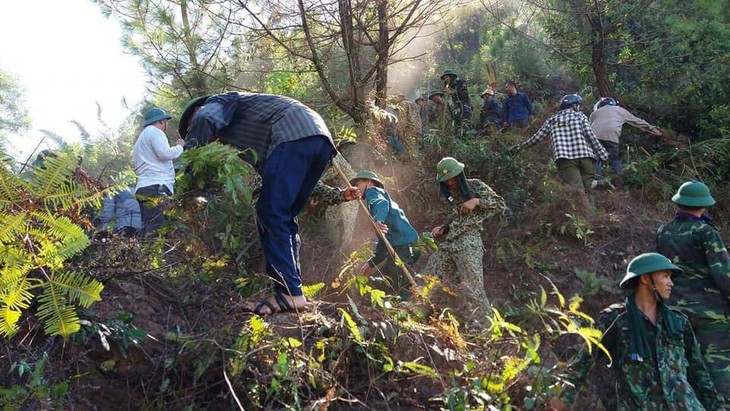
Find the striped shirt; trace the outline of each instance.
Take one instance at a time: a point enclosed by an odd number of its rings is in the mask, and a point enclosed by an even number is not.
[[[551,136],[551,148],[555,159],[599,158],[608,161],[609,155],[605,148],[601,145],[590,126],[586,115],[581,112],[570,109],[560,111],[549,118],[535,134],[517,146],[518,150],[532,146],[547,136]]]
[[[192,147],[206,144],[216,136],[221,143],[228,144],[242,150],[251,149],[256,157],[250,153],[246,154],[247,160],[261,167],[268,157],[279,144],[315,136],[323,136],[331,143],[334,154],[335,146],[330,133],[323,119],[318,113],[296,100],[284,96],[264,94],[231,92],[210,97],[202,107],[196,112],[187,135],[187,140]]]

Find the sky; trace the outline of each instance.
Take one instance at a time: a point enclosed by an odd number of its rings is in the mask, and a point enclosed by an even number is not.
[[[135,107],[145,95],[145,74],[137,58],[124,54],[121,44],[122,31],[119,22],[113,18],[107,19],[101,14],[100,8],[89,0],[9,0],[0,3],[0,68],[16,75],[25,92],[26,102],[32,121],[32,129],[22,135],[9,137],[12,148],[26,156],[33,150],[43,136],[39,129],[51,130],[69,142],[79,141],[79,132],[71,120],[76,120],[93,134],[102,126],[97,120],[97,102],[103,107],[102,119],[115,131],[131,112],[121,104],[125,97],[130,107]],[[45,141],[39,149],[52,147],[53,143]]]

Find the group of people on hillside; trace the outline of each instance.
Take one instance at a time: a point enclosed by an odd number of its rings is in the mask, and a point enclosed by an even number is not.
[[[603,165],[609,165],[614,175],[618,176],[622,169],[619,140],[624,123],[656,136],[662,136],[661,130],[626,110],[612,97],[605,97],[598,100],[589,118],[581,112],[582,98],[576,94],[569,94],[561,100],[558,112],[544,123],[540,129],[529,139],[513,148],[513,153],[531,146],[550,136],[553,154],[561,178],[566,184],[580,188],[586,194],[580,199],[589,209],[593,207],[592,189],[596,187],[613,187],[612,183],[604,177]],[[463,135],[464,130],[470,129],[472,109],[466,82],[451,70],[446,70],[440,78],[444,83],[444,90],[432,92],[428,97],[429,103],[424,96],[415,99],[420,108],[423,136],[429,126],[434,126],[443,131]],[[491,85],[481,93],[483,104],[481,108],[479,126],[482,133],[488,136],[509,128],[524,129],[529,126],[531,117],[535,114],[531,100],[526,94],[519,91],[516,83],[510,80],[505,83],[505,99],[500,101]],[[451,105],[447,101],[446,96],[451,96]]]
[[[178,138],[177,145],[170,147],[166,134],[170,116],[161,108],[153,108],[146,113],[142,131],[135,143],[133,149],[134,170],[138,176],[135,188],[125,188],[105,196],[99,220],[97,239],[104,239],[113,234],[130,238],[138,236],[142,237],[159,229],[166,221],[164,213],[165,205],[164,199],[174,193],[175,172],[173,162],[182,154],[185,141]]]
[[[582,98],[576,94],[570,94],[562,97],[557,113],[549,118],[530,138],[512,147],[510,151],[515,154],[525,148],[533,146],[545,138],[549,138],[552,153],[561,180],[567,185],[576,189],[578,202],[583,204],[586,209],[591,210],[595,208],[592,191],[595,186],[603,183],[602,163],[610,164],[614,173],[619,174],[622,168],[618,140],[624,123],[626,123],[657,136],[663,135],[659,129],[618,106],[616,100],[609,97],[600,99],[589,119],[581,110]]]
[[[431,127],[445,133],[463,137],[467,131],[473,129],[472,120],[473,109],[467,86],[466,81],[452,70],[445,70],[440,78],[444,84],[443,90],[431,92],[428,96],[420,96],[414,101],[419,105],[422,128],[422,135],[426,134]],[[502,102],[496,95],[495,91],[490,84],[481,94],[482,102],[477,131],[484,135],[492,135],[501,130],[512,128],[523,129],[529,125],[529,117],[535,114],[531,100],[526,94],[518,91],[515,81],[508,81],[505,85],[506,96]]]
[[[260,301],[246,303],[243,309],[262,315],[301,310],[309,306],[302,292],[302,280],[299,261],[298,227],[295,218],[313,196],[331,205],[362,198],[382,235],[374,251],[374,255],[359,271],[364,275],[371,275],[376,267],[396,295],[405,300],[410,297],[411,281],[397,260],[412,268],[419,258],[422,249],[418,235],[403,210],[391,197],[378,173],[362,169],[350,182],[350,187],[343,189],[326,186],[319,179],[337,152],[330,133],[320,115],[296,100],[284,96],[233,92],[194,99],[186,107],[180,119],[179,134],[185,138],[170,148],[164,135],[170,116],[156,108],[147,113],[144,128],[135,146],[135,169],[139,175],[136,193],[143,210],[142,217],[144,226],[158,227],[151,222],[164,222],[164,198],[174,191],[174,171],[171,160],[181,153],[184,146],[195,147],[215,141],[247,151],[248,158],[260,175],[256,212],[267,272],[274,282],[274,294]],[[431,235],[441,243],[438,251],[430,256],[427,266],[430,274],[457,281],[473,297],[471,306],[483,316],[489,314],[489,304],[483,287],[482,246],[480,234],[486,217],[503,213],[506,209],[504,200],[482,181],[465,177],[463,163],[451,158],[443,158],[436,167],[441,197],[448,207],[447,219],[432,231]],[[397,256],[387,253],[386,242],[391,245]]]
[[[234,92],[193,99],[184,110],[180,122],[178,146],[169,147],[164,135],[170,117],[159,109],[150,110],[145,117],[145,127],[135,147],[135,167],[140,176],[136,194],[148,211],[142,213],[143,219],[158,213],[159,199],[173,193],[174,175],[171,160],[181,154],[183,147],[196,147],[215,141],[246,151],[261,177],[256,212],[267,273],[274,283],[274,293],[262,301],[246,301],[243,310],[263,316],[306,309],[310,306],[302,291],[297,216],[313,195],[322,195],[330,205],[362,198],[380,234],[373,256],[359,269],[362,275],[371,275],[377,267],[395,294],[404,300],[411,298],[411,280],[397,259],[411,269],[420,257],[418,235],[403,210],[392,198],[379,174],[369,170],[360,170],[345,189],[327,187],[319,179],[338,152],[329,131],[320,115],[296,100],[283,96]],[[603,344],[611,354],[618,377],[619,407],[625,409],[723,409],[730,395],[730,256],[705,210],[716,203],[703,183],[693,181],[682,185],[673,199],[679,208],[674,220],[660,228],[657,237],[657,253],[645,253],[631,260],[620,288],[632,290],[624,305],[612,306],[601,314],[596,325],[604,334]],[[438,251],[430,256],[423,271],[463,286],[477,314],[488,316],[492,309],[484,288],[482,231],[485,219],[507,212],[504,200],[482,180],[465,178],[465,164],[446,156],[435,167],[440,197],[447,207],[446,220],[431,230],[431,236],[439,242]],[[514,148],[518,150],[549,136],[562,180],[588,190],[595,157],[610,160],[610,154],[580,110],[581,97],[570,94],[561,100],[560,110],[531,137]],[[550,402],[549,409],[565,409],[600,349],[580,354],[566,379],[574,384]],[[595,111],[617,106],[608,102]],[[396,255],[388,253],[388,243]]]

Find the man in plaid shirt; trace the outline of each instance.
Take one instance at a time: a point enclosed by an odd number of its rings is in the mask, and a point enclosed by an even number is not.
[[[582,188],[586,195],[589,209],[594,209],[591,185],[595,174],[595,163],[598,159],[608,162],[609,154],[599,141],[590,126],[587,116],[580,111],[581,97],[575,93],[562,97],[559,111],[545,122],[542,126],[532,137],[513,147],[511,151],[515,153],[524,148],[533,146],[548,135],[551,139],[551,146],[561,180],[565,183],[578,188]]]

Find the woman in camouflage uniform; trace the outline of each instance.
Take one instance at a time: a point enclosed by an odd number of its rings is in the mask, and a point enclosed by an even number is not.
[[[437,164],[437,180],[440,186],[440,197],[447,206],[448,217],[445,223],[434,228],[431,233],[433,238],[440,240],[438,251],[430,256],[424,273],[437,276],[464,286],[470,295],[472,304],[478,307],[486,314],[492,313],[484,288],[483,273],[483,259],[484,249],[481,237],[483,223],[486,218],[505,213],[507,209],[504,200],[485,183],[478,179],[466,179],[464,172],[464,164],[451,157],[445,157]]]

